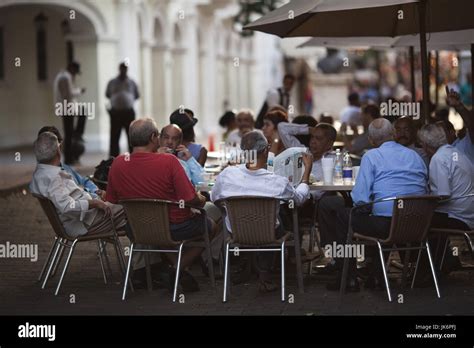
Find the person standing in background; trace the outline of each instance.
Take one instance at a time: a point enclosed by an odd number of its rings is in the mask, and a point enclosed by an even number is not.
[[[273,108],[279,106],[285,109],[285,111],[288,111],[290,104],[290,94],[295,82],[296,78],[292,74],[288,74],[284,76],[283,82],[283,86],[276,89],[272,89],[268,91],[266,99],[259,113],[255,124],[255,128],[262,129],[264,124],[264,118],[267,113]]]
[[[80,63],[72,61],[74,62],[69,63],[66,69],[59,72],[54,81],[54,96],[56,116],[62,117],[64,130],[64,159],[66,164],[72,164],[78,161],[83,151],[78,151],[77,147],[72,145],[75,143],[83,143],[82,137],[85,129],[86,117],[85,115],[80,116],[79,114],[69,115],[64,108],[60,108],[61,111],[58,115],[58,105],[66,105],[69,109],[68,105],[77,103],[77,99],[81,94],[85,93],[85,88],[79,88],[74,86],[74,80],[76,75],[81,73],[80,70]],[[78,120],[76,126],[74,121],[77,116]],[[73,151],[75,147],[77,151]]]
[[[110,101],[111,107],[108,111],[111,119],[110,138],[110,157],[116,157],[120,154],[119,142],[122,129],[123,127],[127,134],[127,140],[128,142],[129,127],[135,118],[134,102],[140,98],[139,91],[136,83],[128,77],[128,66],[124,63],[119,64],[119,75],[108,83],[106,91],[106,96]],[[131,153],[131,148],[129,143],[129,149]]]

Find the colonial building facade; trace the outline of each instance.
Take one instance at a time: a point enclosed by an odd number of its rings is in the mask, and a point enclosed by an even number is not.
[[[81,63],[81,73],[76,80],[76,85],[87,89],[80,101],[94,104],[94,115],[87,123],[85,137],[90,150],[108,149],[109,123],[105,93],[107,82],[118,74],[118,63],[125,61],[129,64],[129,74],[139,85],[141,97],[136,106],[138,116],[152,116],[161,127],[168,122],[168,115],[175,109],[181,106],[193,109],[199,119],[197,131],[201,139],[219,132],[218,118],[226,108],[250,107],[258,111],[268,89],[279,85],[283,74],[283,61],[278,39],[259,33],[244,39],[234,29],[233,19],[240,8],[237,0],[10,0],[0,0],[0,148],[9,148],[31,143],[38,129],[44,124],[54,124],[61,127],[61,120],[54,115],[53,82],[56,75],[72,58]]]

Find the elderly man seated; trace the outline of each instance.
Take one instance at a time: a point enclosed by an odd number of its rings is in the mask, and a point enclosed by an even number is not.
[[[236,166],[228,167],[219,175],[211,194],[211,200],[214,202],[232,197],[244,196],[249,195],[254,196],[271,197],[281,199],[293,199],[298,206],[304,203],[309,197],[309,176],[311,172],[312,162],[312,156],[306,153],[303,158],[305,169],[301,183],[295,188],[290,184],[287,178],[274,174],[266,169],[269,149],[269,145],[264,135],[256,130],[243,135],[241,146],[242,150],[256,153],[256,161],[253,163],[250,162]],[[273,261],[273,253],[266,252],[258,254],[259,288],[261,292],[275,291],[277,287],[271,280],[269,272]],[[277,225],[276,236],[281,236],[283,232],[280,221]],[[231,232],[231,227],[227,216],[225,222],[228,230]]]
[[[190,181],[195,185],[203,181],[202,175],[204,172],[203,168],[192,155],[188,148],[182,144],[183,138],[183,132],[176,124],[170,124],[162,129],[160,137],[160,148],[158,149],[158,153],[169,153],[176,156],[183,167]]]
[[[121,155],[115,159],[109,173],[106,201],[115,203],[125,199],[158,199],[172,201],[183,201],[190,205],[202,207],[205,205],[205,198],[194,189],[177,157],[171,154],[163,154],[157,153],[160,143],[159,139],[160,135],[155,121],[151,118],[137,119],[130,125],[129,134],[133,151],[131,155]],[[169,206],[169,214],[171,237],[177,241],[192,239],[203,235],[203,216],[192,212],[190,208],[181,208],[177,206]],[[202,252],[203,248],[189,248],[184,251],[181,262],[182,268],[181,285],[184,291],[199,291],[199,286],[191,274],[185,271]],[[143,253],[139,253],[135,260],[134,269],[143,266]],[[168,280],[174,279],[175,271],[170,268],[163,271],[163,276],[169,275]],[[215,225],[208,217],[206,222],[211,235],[215,233]],[[175,255],[167,255],[172,265],[176,267],[177,260]]]
[[[233,130],[228,136],[226,141],[227,145],[235,147],[240,145],[243,136],[247,133],[254,130],[255,122],[255,117],[253,111],[249,109],[241,109],[237,115],[236,118],[237,129]]]
[[[433,216],[432,227],[463,230],[469,230],[474,229],[474,197],[469,197],[459,198],[470,194],[474,194],[474,164],[470,161],[465,153],[459,150],[454,146],[449,144],[446,134],[442,126],[438,124],[430,124],[423,127],[419,132],[418,136],[422,145],[426,152],[431,158],[429,169],[429,183],[432,194],[452,199],[440,205]],[[441,239],[439,247],[443,248],[446,242],[445,236]],[[447,261],[453,263],[452,259],[452,253],[447,253]],[[434,250],[443,250],[436,247],[437,238],[432,245]],[[436,262],[440,261],[442,253],[437,253]]]
[[[88,234],[97,234],[110,231],[112,228],[111,216],[116,229],[119,229],[125,226],[126,220],[122,206],[104,202],[101,200],[92,198],[91,194],[86,191],[82,187],[78,186],[72,175],[62,168],[61,163],[61,157],[60,144],[56,135],[50,132],[45,132],[40,134],[34,144],[34,150],[36,158],[38,162],[30,187],[31,192],[42,196],[51,200],[57,210],[66,232],[71,238],[74,238]]]
[[[105,199],[105,191],[101,190],[96,186],[94,182],[87,177],[81,175],[75,170],[72,167],[61,162],[60,166],[67,172],[72,176],[77,185],[81,187],[93,197],[91,198],[96,198]],[[54,126],[44,126],[38,131],[38,136],[46,132],[50,132],[54,134],[58,139],[61,148],[62,150],[63,144],[63,138],[58,129]]]
[[[363,156],[360,169],[355,186],[351,194],[354,204],[358,205],[385,198],[413,195],[423,195],[427,193],[427,168],[419,155],[410,149],[394,141],[394,128],[388,120],[380,118],[373,121],[369,127],[369,139],[374,149],[370,150]],[[320,232],[331,247],[334,243],[342,245],[346,243],[347,237],[350,208],[345,206],[344,201],[340,196],[323,197],[320,203]],[[372,205],[371,210],[363,209],[356,210],[352,217],[352,227],[355,232],[379,238],[387,238],[390,230],[393,202],[385,202]],[[351,259],[350,278],[348,285],[348,291],[358,291],[359,287],[355,273],[356,269],[355,259]],[[381,273],[374,270],[365,285],[369,288],[381,285]],[[343,259],[335,258],[329,267],[338,273],[342,269]],[[340,286],[340,276],[335,282],[327,286],[328,290],[338,290]],[[365,259],[368,256],[366,251]],[[380,263],[375,263],[376,267]]]

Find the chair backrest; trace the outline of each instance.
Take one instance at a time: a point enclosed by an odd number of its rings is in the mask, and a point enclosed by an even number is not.
[[[414,244],[424,242],[427,236],[434,211],[438,204],[440,197],[436,196],[407,196],[394,200],[393,211],[390,234],[385,243],[394,244]]]
[[[72,239],[66,234],[64,227],[55,207],[51,200],[38,194],[32,193],[33,197],[37,198],[52,227],[57,236],[60,238]]]
[[[276,242],[275,232],[276,226],[277,211],[280,203],[280,199],[265,197],[243,196],[239,197],[229,198],[223,201],[228,216],[232,231],[232,238],[234,242],[242,245],[253,246],[272,244]]]
[[[134,243],[164,247],[170,247],[179,244],[173,240],[171,236],[169,221],[169,205],[174,203],[168,201],[149,199],[130,199],[128,200],[122,200],[118,203],[123,205],[127,218],[129,224],[131,228]]]

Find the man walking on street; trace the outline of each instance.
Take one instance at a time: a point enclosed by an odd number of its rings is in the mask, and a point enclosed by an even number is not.
[[[108,111],[111,119],[110,144],[110,156],[116,157],[120,154],[119,142],[122,129],[123,127],[125,130],[128,138],[129,127],[135,118],[134,103],[140,97],[136,83],[127,76],[128,66],[124,63],[119,64],[119,75],[108,83],[106,91],[106,97],[110,99],[111,107]],[[129,149],[131,153],[130,144]]]

